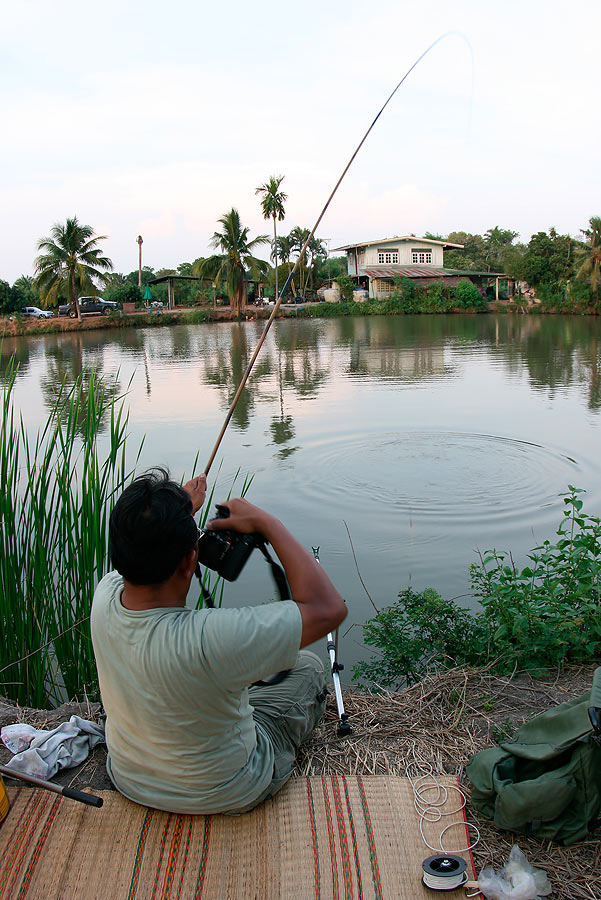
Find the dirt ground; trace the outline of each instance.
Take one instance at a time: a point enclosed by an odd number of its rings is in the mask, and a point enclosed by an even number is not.
[[[475,752],[511,735],[526,718],[590,690],[593,666],[569,668],[537,680],[527,675],[500,677],[484,672],[453,670],[429,677],[400,693],[371,694],[350,690],[343,695],[354,733],[342,740],[336,734],[337,717],[333,694],[329,698],[326,716],[299,754],[297,769],[300,774],[388,774],[416,776],[431,767],[435,773],[457,774],[469,797],[469,785],[464,776],[464,767]],[[481,839],[473,851],[477,873],[485,865],[503,866],[516,840],[532,865],[546,869],[553,887],[552,897],[561,900],[601,900],[601,828],[588,841],[567,849],[548,842],[498,832],[468,804],[466,817],[480,829]],[[0,700],[0,727],[21,720],[42,728],[52,728],[74,714],[99,720],[103,712],[97,704],[67,704],[51,712],[19,708],[9,702]],[[105,771],[106,749],[98,746],[83,765],[60,772],[53,780],[80,789],[102,790],[113,789]],[[0,763],[6,763],[11,754],[0,744]]]

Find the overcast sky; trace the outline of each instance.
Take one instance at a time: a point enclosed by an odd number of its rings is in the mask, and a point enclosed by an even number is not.
[[[143,261],[157,270],[205,255],[218,217],[235,205],[253,235],[267,231],[254,190],[272,174],[286,175],[282,187],[289,195],[282,230],[312,225],[347,160],[389,92],[419,54],[443,32],[459,32],[440,42],[409,77],[376,126],[339,191],[318,232],[335,246],[398,234],[463,230],[482,233],[495,224],[519,231],[523,240],[551,226],[576,235],[592,215],[601,215],[599,64],[601,1],[586,0],[570,4],[556,0],[427,0],[362,0],[306,0],[298,5],[270,0],[215,2],[106,0],[93,4],[62,0],[1,0],[0,85],[2,136],[0,140],[0,277],[12,283],[21,273],[31,274],[38,241],[54,224],[74,215],[108,238],[103,248],[119,272],[137,269],[137,234],[143,235]]]

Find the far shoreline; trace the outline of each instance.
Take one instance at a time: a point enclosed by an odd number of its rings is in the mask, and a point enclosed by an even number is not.
[[[229,306],[213,308],[201,307],[185,307],[153,311],[139,310],[107,316],[103,315],[86,316],[80,321],[66,317],[39,320],[2,317],[0,321],[0,339],[13,337],[34,336],[120,328],[156,327],[183,324],[206,324],[216,322],[267,320],[271,312],[271,307],[248,305],[241,314],[234,314]],[[525,306],[506,301],[488,302],[484,309],[466,309],[456,308],[450,311],[440,312],[429,311],[417,313],[413,315],[477,315],[491,313],[526,315],[556,315],[597,316],[598,312],[592,309],[564,311],[544,308],[539,305]],[[330,310],[325,317],[319,315],[324,304],[320,302],[308,302],[301,304],[282,304],[278,312],[278,318],[306,319],[312,317],[312,309],[316,318],[346,318],[364,315],[348,313],[348,303],[326,304]],[[388,315],[407,315],[392,312]],[[336,316],[337,306],[340,311]]]

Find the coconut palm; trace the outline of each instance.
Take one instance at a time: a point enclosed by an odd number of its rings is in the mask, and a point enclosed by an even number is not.
[[[255,248],[270,241],[267,235],[261,235],[249,241],[249,229],[241,225],[238,211],[234,208],[217,220],[222,227],[222,231],[216,231],[210,241],[210,245],[221,252],[194,264],[195,274],[202,278],[209,278],[216,282],[225,282],[230,303],[234,312],[238,315],[245,304],[248,276],[255,280],[263,277],[269,269],[268,263],[253,256]]]
[[[49,237],[42,238],[38,243],[37,248],[41,252],[34,262],[37,286],[45,295],[46,301],[56,301],[62,293],[66,298],[80,321],[81,317],[78,299],[82,292],[93,292],[96,288],[95,282],[105,283],[106,273],[112,269],[112,263],[110,259],[101,255],[101,250],[97,245],[100,240],[105,240],[107,236],[95,236],[92,227],[80,224],[76,216],[66,220],[65,224],[56,223],[52,228]]]
[[[255,193],[257,195],[262,194],[261,206],[264,219],[272,218],[273,222],[274,238],[272,246],[272,251],[275,257],[275,296],[276,302],[278,297],[278,245],[277,238],[276,219],[282,222],[285,216],[284,204],[287,199],[287,195],[279,190],[282,181],[285,176],[271,176],[268,182],[256,188]]]
[[[289,236],[282,235],[277,238],[274,249],[272,250],[271,259],[275,262],[278,257],[282,264],[287,264],[289,277],[292,271],[291,256],[294,250],[293,242]],[[292,280],[291,286],[293,294],[295,293],[294,281]]]
[[[306,241],[308,240],[310,233],[309,229],[297,226],[291,230],[289,236],[293,251],[299,254],[299,259]],[[300,261],[298,269],[301,294],[304,294],[306,284],[307,272],[307,250]]]
[[[580,251],[579,256],[584,259],[576,274],[578,278],[589,280],[598,306],[599,296],[599,284],[601,281],[601,217],[597,216],[592,216],[589,221],[590,228],[581,230],[587,238],[588,246]]]

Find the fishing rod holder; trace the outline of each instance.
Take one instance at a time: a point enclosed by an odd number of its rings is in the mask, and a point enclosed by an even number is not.
[[[345,710],[340,681],[340,673],[344,668],[344,664],[338,660],[338,629],[336,629],[335,638],[332,633],[327,633],[327,649],[330,659],[330,668],[336,701],[338,716],[338,722],[337,733],[339,737],[346,737],[352,734],[352,729],[348,721],[349,717]],[[319,553],[319,547],[312,547],[313,556],[317,563],[320,564]]]

